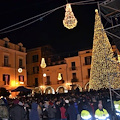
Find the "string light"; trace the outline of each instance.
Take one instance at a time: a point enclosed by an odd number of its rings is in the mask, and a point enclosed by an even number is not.
[[[77,23],[77,19],[75,17],[73,12],[72,11],[71,5],[69,4],[70,3],[66,4],[66,10],[65,8],[66,13],[65,11],[65,16],[63,21],[63,25],[67,28],[70,29],[74,29],[72,28],[76,27]]]
[[[103,25],[100,18],[98,11],[99,10],[95,10],[96,13],[95,18],[94,35],[93,45],[92,56],[91,70],[90,74],[89,89],[97,90],[103,88],[109,88],[111,84],[112,89],[113,88],[119,88],[120,86],[119,69],[119,65],[118,67],[116,59],[113,57],[113,53],[112,48],[110,44],[109,40],[104,30]]]
[[[45,68],[46,66],[45,60],[46,59],[42,58],[40,66],[42,67],[40,68]]]

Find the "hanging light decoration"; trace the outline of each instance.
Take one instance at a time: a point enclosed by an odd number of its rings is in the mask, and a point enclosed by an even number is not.
[[[58,80],[61,80],[62,78],[61,73],[58,73]]]
[[[42,67],[40,68],[45,68],[46,66],[45,60],[46,59],[42,58],[40,66]]]
[[[75,17],[73,12],[72,11],[71,5],[69,4],[70,3],[66,4],[66,10],[65,8],[66,13],[65,11],[65,16],[63,21],[63,25],[67,28],[70,29],[74,29],[72,28],[76,27],[77,23],[77,19]]]

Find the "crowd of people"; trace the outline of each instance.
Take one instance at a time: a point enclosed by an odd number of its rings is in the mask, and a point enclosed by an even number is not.
[[[18,97],[13,99],[7,98],[1,98],[0,101],[0,120],[112,120],[112,117],[117,115],[113,113],[113,111],[111,107],[111,101],[109,93],[109,90],[105,90],[107,89],[99,91],[81,92],[77,92],[60,94],[54,94],[44,95],[46,94],[41,95],[25,97]],[[119,100],[118,96],[116,94],[112,93],[112,97],[113,101],[118,100]],[[117,116],[116,119],[120,120],[119,116],[118,118]]]

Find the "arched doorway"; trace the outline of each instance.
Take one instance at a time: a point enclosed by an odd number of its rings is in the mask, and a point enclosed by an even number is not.
[[[45,94],[55,94],[55,93],[54,89],[50,86],[46,87],[46,89],[44,91]]]
[[[85,90],[88,91],[89,89],[89,81],[85,86]]]
[[[40,87],[35,87],[33,91],[35,93],[41,93],[42,95],[42,91]]]
[[[63,86],[59,86],[56,90],[57,93],[67,93],[69,91]]]

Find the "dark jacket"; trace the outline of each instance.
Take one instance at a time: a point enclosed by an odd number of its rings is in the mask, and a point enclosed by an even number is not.
[[[56,107],[55,109],[53,105],[49,105],[48,108],[48,117],[51,118],[55,118],[56,111]]]
[[[67,110],[67,112],[69,116],[69,120],[77,120],[77,111],[74,105],[75,104],[73,104],[69,106]]]
[[[9,110],[11,120],[25,120],[26,116],[25,110],[24,110],[23,106],[21,106],[17,104],[18,105],[14,105],[10,108],[10,112]]]
[[[56,109],[55,119],[56,118],[57,119],[61,119],[61,115],[60,106],[59,105],[55,105]]]
[[[38,104],[34,102],[32,104],[31,110],[29,114],[29,120],[39,120],[39,116],[37,108],[38,106]]]

